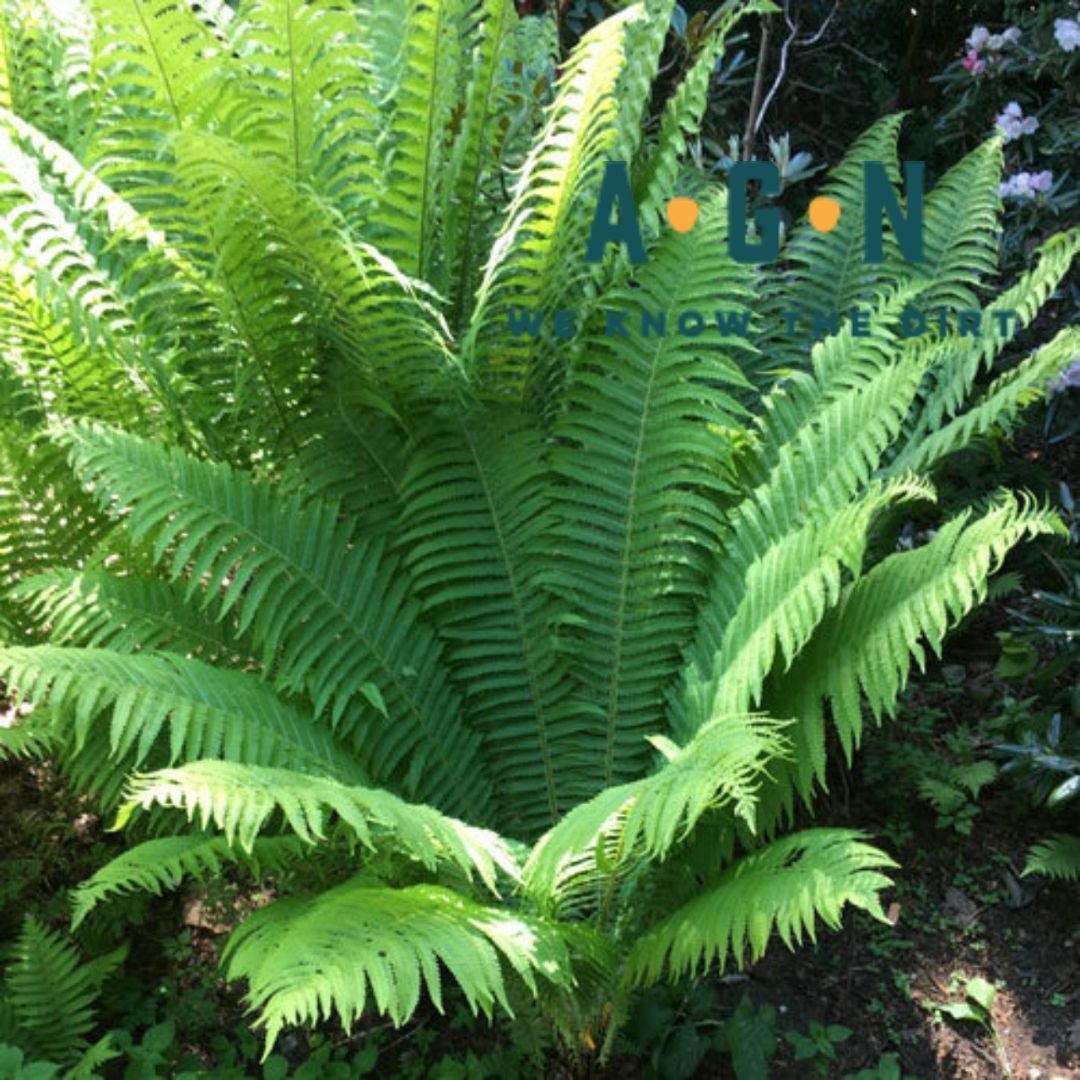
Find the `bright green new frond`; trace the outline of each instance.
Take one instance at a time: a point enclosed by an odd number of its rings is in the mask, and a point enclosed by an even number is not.
[[[934,490],[910,480],[897,483],[874,484],[867,494],[824,518],[814,518],[767,549],[749,568],[745,578],[745,591],[726,626],[720,645],[708,666],[701,669],[715,688],[715,695],[704,703],[709,712],[694,718],[694,709],[689,710],[692,727],[715,715],[759,706],[766,677],[773,668],[778,649],[788,670],[828,612],[839,600],[844,569],[853,577],[859,577],[872,518],[882,509],[903,500],[934,498]]]
[[[892,469],[927,471],[950,454],[971,444],[978,438],[998,429],[1006,428],[1025,407],[1044,397],[1050,382],[1080,354],[1080,327],[1062,329],[1055,337],[1026,360],[999,376],[969,408],[945,424],[913,438],[895,460]]]
[[[716,501],[732,489],[734,457],[730,432],[742,410],[732,396],[747,385],[736,363],[746,346],[713,324],[697,337],[685,336],[662,324],[647,333],[637,320],[720,306],[731,319],[749,318],[750,287],[746,273],[725,255],[726,199],[716,196],[703,204],[701,221],[691,234],[669,233],[634,285],[610,296],[611,308],[625,313],[628,337],[596,335],[571,379],[564,410],[554,427],[554,516],[560,556],[544,577],[551,589],[580,616],[564,635],[565,648],[581,678],[581,729],[577,736],[586,773],[584,791],[640,775],[649,756],[645,736],[662,728],[663,690],[679,669],[681,650],[692,635],[695,609],[704,595],[710,547],[722,529]]]
[[[191,227],[180,210],[181,205],[171,172],[170,136],[206,114],[231,57],[223,43],[224,34],[213,18],[230,10],[222,5],[195,5],[182,0],[90,0],[95,29],[90,77],[93,94],[93,129],[87,161],[141,210],[151,214],[157,223]]]
[[[567,62],[544,127],[524,165],[502,229],[492,246],[464,347],[469,362],[480,369],[482,381],[519,394],[524,385],[532,347],[521,341],[505,342],[504,307],[508,304],[553,311],[560,297],[576,293],[592,271],[583,259],[588,223],[607,157],[618,140],[616,87],[625,62],[627,24],[644,16],[642,5],[635,4],[600,23],[585,35]]]
[[[891,711],[908,678],[913,661],[923,667],[926,646],[938,654],[947,629],[971,610],[985,596],[986,582],[1010,549],[1025,537],[1062,531],[1060,521],[1052,513],[1006,493],[980,518],[965,512],[947,522],[926,546],[889,556],[847,588],[839,604],[825,618],[809,646],[783,675],[777,675],[765,698],[768,709],[798,718],[790,733],[796,748],[793,760],[794,785],[803,798],[808,799],[814,782],[824,783],[825,761],[824,705],[827,700],[840,741],[849,757],[861,737],[863,697],[877,720]],[[791,789],[783,768],[778,775],[778,789],[787,802]]]
[[[248,632],[277,688],[289,694],[310,692],[316,716],[328,709],[342,739],[347,738],[374,781],[400,783],[408,797],[416,795],[443,807],[465,808],[482,819],[491,793],[478,756],[478,739],[464,728],[459,702],[444,673],[441,646],[421,617],[397,562],[381,540],[358,540],[350,523],[340,521],[336,506],[281,493],[223,465],[205,462],[117,432],[84,426],[69,428],[65,435],[80,477],[94,484],[101,504],[123,515],[124,525],[135,540],[152,539],[155,553],[175,579],[185,577],[189,596],[201,591],[204,606],[217,606],[220,619],[235,611],[240,634]]]
[[[5,972],[4,986],[12,1007],[20,1039],[25,1049],[39,1057],[65,1062],[73,1061],[86,1046],[85,1036],[94,1025],[94,1003],[98,996],[101,982],[124,958],[127,946],[91,962],[80,964],[74,945],[28,916],[15,943],[14,959]]]
[[[201,881],[221,874],[225,865],[239,865],[259,876],[287,868],[302,852],[301,842],[293,837],[270,837],[257,839],[249,851],[232,845],[219,836],[185,835],[151,840],[131,847],[108,863],[80,885],[74,894],[72,926],[77,928],[96,906],[114,896],[139,890],[161,895],[163,891],[176,888],[185,877]]]
[[[638,166],[634,179],[635,201],[641,222],[647,230],[653,228],[663,209],[675,189],[680,159],[687,149],[687,139],[698,135],[708,98],[710,81],[725,50],[727,36],[737,21],[747,15],[771,11],[775,6],[768,0],[746,0],[737,4],[725,4],[711,16],[706,28],[708,36],[685,76],[665,104],[656,141],[647,147],[644,161]]]
[[[723,806],[754,833],[756,796],[761,780],[788,744],[781,732],[783,724],[760,715],[719,716],[700,729],[684,747],[677,748],[663,740],[656,741],[667,759],[656,773],[632,783],[609,787],[589,801],[574,808],[535,846],[525,869],[526,888],[542,904],[563,903],[578,896],[585,885],[610,876],[635,859],[662,860],[688,835],[706,812]]]
[[[267,1053],[284,1025],[325,1020],[336,1014],[347,1030],[370,1004],[400,1025],[414,1012],[425,989],[437,1008],[442,1010],[442,966],[459,985],[471,1009],[491,1016],[496,1003],[510,1013],[502,965],[506,963],[535,993],[538,979],[554,985],[569,986],[572,977],[566,947],[556,926],[503,909],[481,906],[451,891],[434,886],[389,889],[358,878],[313,897],[281,900],[257,912],[229,938],[224,958],[230,977],[249,980],[248,1000],[266,1029]]]
[[[673,979],[719,964],[721,971],[732,958],[740,968],[748,955],[752,963],[764,953],[774,930],[791,949],[808,937],[815,941],[815,923],[819,919],[831,928],[839,927],[844,906],[849,904],[885,921],[878,894],[892,883],[882,871],[897,866],[889,857],[865,842],[861,834],[847,830],[813,829],[790,835],[742,858],[701,894],[640,937],[630,951],[623,978],[630,987],[657,981],[665,968]]]
[[[113,756],[127,759],[134,765],[210,757],[267,765],[296,764],[313,772],[358,780],[363,776],[348,753],[312,719],[282,702],[266,684],[251,674],[215,668],[203,662],[163,653],[124,655],[112,649],[40,647],[0,649],[0,678],[23,698],[71,718],[76,751],[84,745],[90,728],[108,717],[110,746]]]
[[[230,47],[238,59],[223,112],[232,137],[258,157],[272,157],[293,184],[310,183],[322,196],[333,197],[341,209],[349,206],[372,177],[373,130],[369,111],[374,108],[367,77],[372,62],[358,11],[333,0],[243,0],[230,27]]]
[[[1033,846],[1029,852],[1023,874],[1039,874],[1062,880],[1073,881],[1080,879],[1080,836],[1065,834],[1057,834]]]
[[[327,827],[332,819],[339,820],[358,842],[373,851],[384,849],[403,851],[434,872],[440,863],[453,864],[470,880],[475,873],[494,894],[499,869],[515,880],[521,875],[505,842],[490,831],[468,826],[425,805],[408,803],[384,790],[346,785],[331,778],[288,769],[266,768],[223,761],[197,761],[133,778],[116,823],[120,828],[136,809],[157,805],[181,808],[205,830],[212,824],[223,831],[227,842],[252,853],[261,831],[279,811],[286,826],[308,845],[326,840]]]
[[[1080,249],[1080,227],[1055,235],[1035,252],[1034,263],[1012,287],[986,306],[980,314],[981,328],[979,334],[968,336],[951,333],[944,339],[915,347],[927,348],[931,355],[926,385],[920,392],[921,400],[906,426],[910,433],[906,441],[913,443],[936,431],[963,408],[981,370],[989,369],[996,358],[1020,328],[1028,326],[1065,277]]]

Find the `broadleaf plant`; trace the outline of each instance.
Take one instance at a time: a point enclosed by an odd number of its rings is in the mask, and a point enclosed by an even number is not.
[[[869,716],[891,715],[911,671],[985,595],[987,579],[1017,542],[1061,527],[1049,511],[1010,491],[945,515],[931,540],[910,550],[898,544],[898,505],[933,502],[932,472],[950,453],[1005,427],[1080,350],[1080,329],[1065,330],[1024,361],[1000,369],[1008,340],[988,315],[1006,306],[1027,326],[1080,249],[1076,231],[1048,240],[1027,276],[997,301],[979,283],[992,266],[1001,147],[991,139],[937,183],[926,263],[861,266],[861,163],[881,159],[895,178],[901,117],[880,120],[831,176],[845,214],[828,236],[797,223],[778,264],[744,266],[727,255],[727,192],[686,165],[725,35],[741,14],[769,10],[765,0],[726,3],[650,139],[642,124],[673,0],[629,4],[587,34],[556,77],[549,27],[517,16],[509,0],[358,0],[90,0],[47,49],[8,54],[0,126],[0,596],[0,680],[32,709],[0,738],[10,754],[49,754],[117,820],[134,845],[85,884],[74,900],[78,920],[116,894],[242,868],[323,867],[333,886],[279,896],[235,930],[224,956],[273,1042],[282,1027],[379,1010],[400,1024],[451,975],[477,1011],[510,1006],[509,982],[535,997],[573,1047],[610,1046],[636,989],[660,979],[757,958],[775,935],[792,947],[854,905],[879,918],[891,860],[855,830],[788,828],[824,785],[830,727],[850,756]],[[582,257],[605,163],[627,161],[650,261]],[[604,315],[719,310],[747,315],[748,334],[607,333]],[[867,330],[778,343],[774,316],[796,303],[809,313],[858,304]],[[939,328],[905,339],[898,324],[905,307],[958,298],[987,315],[981,337]],[[51,57],[78,107],[26,94],[22,56]],[[663,204],[677,184],[699,193],[700,220],[684,235],[663,224]],[[513,306],[549,315],[536,338],[507,328]],[[557,308],[578,311],[570,333],[551,330]]]

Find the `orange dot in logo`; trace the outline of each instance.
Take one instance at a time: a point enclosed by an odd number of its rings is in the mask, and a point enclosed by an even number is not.
[[[666,215],[671,226],[679,233],[685,233],[694,227],[699,214],[699,206],[693,199],[682,197],[677,197],[669,200],[666,207]]]
[[[813,199],[809,205],[809,216],[811,224],[818,232],[827,233],[835,228],[841,215],[841,205],[835,199],[825,196],[820,196]]]

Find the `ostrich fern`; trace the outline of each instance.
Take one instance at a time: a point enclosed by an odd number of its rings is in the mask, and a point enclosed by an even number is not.
[[[0,679],[36,708],[0,742],[12,753],[49,752],[127,828],[134,845],[85,884],[76,898],[77,921],[117,892],[162,889],[236,865],[255,873],[305,862],[340,878],[331,888],[282,896],[240,925],[225,953],[273,1041],[283,1026],[376,1008],[402,1023],[448,971],[478,1011],[509,1005],[508,978],[536,994],[570,1039],[603,1025],[612,1036],[634,989],[666,976],[760,956],[774,931],[792,946],[853,904],[877,916],[891,861],[852,830],[784,831],[825,782],[828,729],[850,756],[870,716],[891,714],[910,671],[985,594],[986,582],[1013,544],[1059,527],[1051,513],[1008,491],[950,516],[924,546],[896,551],[894,506],[934,498],[930,475],[946,455],[1007,424],[1080,349],[1080,330],[1068,330],[982,388],[1006,336],[900,335],[904,306],[955,301],[1033,318],[1080,249],[1076,232],[1052,238],[1009,295],[983,302],[978,281],[993,267],[1000,147],[993,139],[962,160],[929,194],[925,263],[861,264],[861,163],[881,159],[895,178],[900,116],[881,119],[831,174],[844,217],[826,237],[799,223],[777,267],[747,268],[726,256],[726,191],[705,187],[699,225],[684,236],[664,229],[661,214],[704,110],[709,78],[734,19],[766,3],[725,4],[647,140],[641,122],[673,7],[670,0],[629,5],[587,34],[553,86],[537,78],[524,101],[514,73],[550,69],[543,21],[517,19],[509,0],[242,0],[237,9],[204,0],[92,0],[82,36],[60,26],[51,52],[6,51],[7,109],[0,116],[0,576],[4,633]],[[651,260],[644,267],[581,258],[603,165],[627,160]],[[601,307],[640,311],[726,308],[751,313],[748,337],[605,336]],[[868,334],[777,342],[772,314],[795,306],[810,314],[858,304],[870,311]],[[574,337],[509,335],[507,305],[582,309]],[[76,109],[24,93],[47,55],[61,79],[85,58]]]

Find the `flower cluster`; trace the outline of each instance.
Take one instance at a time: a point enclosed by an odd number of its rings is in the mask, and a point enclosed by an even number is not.
[[[1010,177],[999,186],[999,195],[1003,198],[1012,198],[1020,200],[1035,198],[1037,194],[1049,192],[1053,186],[1053,173],[1049,169],[1038,173],[1020,172]]]
[[[1080,389],[1080,356],[1055,380],[1051,384],[1051,394],[1063,393],[1070,389]]]
[[[987,27],[978,24],[972,30],[965,43],[967,51],[962,65],[975,76],[981,75],[986,70],[987,62],[980,55],[981,51],[986,50],[990,61],[996,60],[999,52],[1008,44],[1015,44],[1023,34],[1017,26],[1011,26],[999,34],[992,34]]]
[[[1080,46],[1080,22],[1074,19],[1058,18],[1054,24],[1054,35],[1057,42],[1064,52],[1071,53]]]
[[[1006,144],[1024,135],[1033,134],[1039,127],[1039,120],[1035,117],[1024,117],[1022,107],[1015,101],[1011,101],[1006,106],[1003,112],[996,117],[996,125],[1004,134]]]

